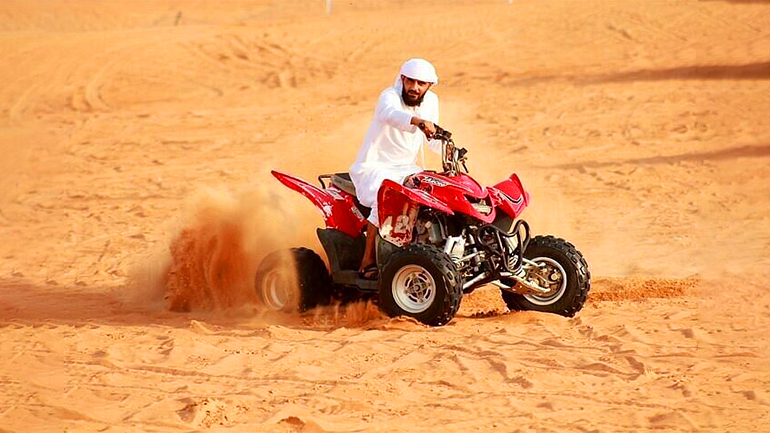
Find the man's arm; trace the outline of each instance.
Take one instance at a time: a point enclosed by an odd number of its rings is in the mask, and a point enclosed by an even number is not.
[[[402,109],[401,106],[400,97],[394,93],[386,90],[381,95],[378,101],[375,117],[381,121],[393,127],[403,131],[413,131],[412,114]]]
[[[416,116],[411,117],[411,125],[417,126],[425,135],[427,137],[432,135],[436,132],[436,128],[434,123],[428,120],[423,119]]]
[[[413,126],[417,127],[427,136],[434,134],[436,129],[433,121],[415,116],[401,108],[401,101],[399,96],[394,93],[389,91],[385,91],[381,95],[378,101],[376,112],[376,117],[385,123],[400,130],[410,132],[414,131]]]

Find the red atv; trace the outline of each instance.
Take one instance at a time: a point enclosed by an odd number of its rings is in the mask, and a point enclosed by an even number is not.
[[[582,308],[590,287],[590,274],[586,260],[574,246],[565,240],[551,236],[530,236],[529,225],[523,220],[517,219],[529,202],[529,196],[516,174],[491,187],[483,187],[467,174],[465,149],[456,147],[448,131],[439,128],[432,138],[442,141],[442,172],[424,171],[408,177],[402,185],[389,180],[384,181],[378,193],[380,230],[376,242],[379,280],[362,280],[357,271],[364,253],[366,216],[370,210],[357,201],[355,188],[347,173],[318,176],[320,188],[284,173],[272,171],[273,175],[286,186],[303,194],[322,212],[327,228],[316,231],[328,257],[332,275],[316,252],[305,248],[291,249],[300,293],[293,294],[281,260],[287,254],[278,252],[269,255],[260,265],[255,280],[257,293],[268,308],[281,311],[297,306],[304,311],[317,305],[361,299],[376,299],[381,310],[391,316],[408,315],[426,324],[438,326],[448,323],[458,311],[462,295],[486,284],[497,285],[509,309],[542,311],[572,317]]]

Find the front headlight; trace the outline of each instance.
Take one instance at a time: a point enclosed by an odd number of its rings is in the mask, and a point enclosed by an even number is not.
[[[482,203],[472,203],[472,207],[478,212],[486,215],[491,213],[493,208],[490,206],[486,204]]]

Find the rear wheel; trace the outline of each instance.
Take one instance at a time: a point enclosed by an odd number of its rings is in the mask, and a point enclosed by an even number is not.
[[[413,317],[423,323],[433,326],[440,326],[449,322],[454,316],[459,308],[462,295],[462,280],[449,256],[435,246],[424,244],[412,244],[391,254],[384,266],[379,284],[379,304],[382,311],[391,316],[406,316]]]
[[[305,248],[294,248],[287,251],[276,251],[267,256],[260,265],[255,278],[255,288],[258,296],[267,309],[275,311],[291,311],[298,310],[303,312],[316,306],[328,304],[331,298],[331,278],[322,259],[312,250]]]
[[[531,294],[518,294],[502,290],[502,296],[509,309],[513,311],[522,310],[528,310],[545,312],[557,314],[567,317],[572,317],[583,307],[590,287],[590,274],[586,260],[578,250],[570,243],[562,239],[551,236],[537,236],[531,239],[524,253],[525,258],[537,264],[538,268],[529,270],[525,278],[540,287],[548,289],[547,293],[535,295]],[[512,286],[516,284],[515,280],[509,279],[501,279],[503,283]]]

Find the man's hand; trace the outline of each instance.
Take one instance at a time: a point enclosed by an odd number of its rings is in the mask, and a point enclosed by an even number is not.
[[[416,117],[412,117],[411,123],[419,128],[426,136],[426,137],[431,138],[436,132],[436,126],[432,122]]]

